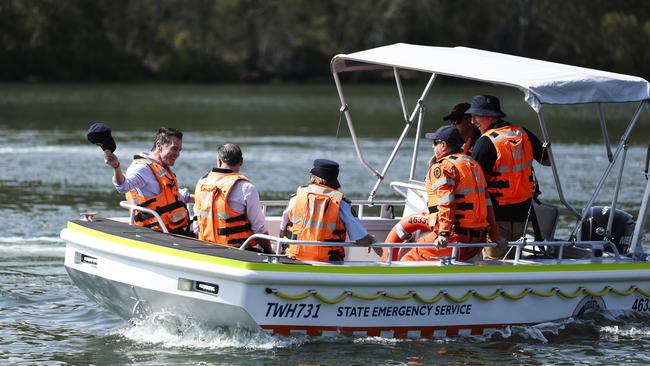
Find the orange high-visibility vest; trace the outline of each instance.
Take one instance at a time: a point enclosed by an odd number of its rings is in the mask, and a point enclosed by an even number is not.
[[[491,173],[487,175],[487,185],[490,196],[496,200],[499,205],[506,205],[520,203],[530,199],[533,194],[534,182],[532,170],[533,152],[529,137],[523,128],[510,125],[488,130],[482,135],[490,138],[496,150],[497,157]]]
[[[136,155],[132,164],[147,164],[158,181],[161,191],[157,196],[147,197],[141,195],[134,189],[126,193],[126,200],[130,203],[134,203],[139,206],[155,210],[161,217],[165,225],[170,232],[179,232],[187,230],[189,223],[189,214],[185,205],[181,200],[178,191],[178,185],[176,175],[172,172],[153,160],[144,158]],[[138,226],[148,227],[158,231],[162,230],[156,218],[152,215],[145,212],[136,211],[134,217],[134,223]]]
[[[238,247],[249,237],[253,234],[250,223],[245,213],[239,213],[233,210],[228,201],[233,187],[236,182],[242,180],[248,181],[248,178],[236,172],[226,173],[212,171],[198,182],[195,191],[195,205],[198,213],[197,217],[199,229],[199,239],[215,243]]]
[[[343,193],[327,186],[315,184],[311,184],[307,186],[298,188],[294,205],[289,210],[289,222],[286,233],[290,233],[289,239],[309,241],[343,242],[346,236],[346,229],[339,215],[340,204],[344,197]],[[326,246],[312,246],[290,245],[285,253],[290,257],[299,260],[328,261],[330,251],[337,251],[344,257],[344,247]]]
[[[430,169],[426,179],[430,220],[436,233],[443,231],[451,232],[455,229],[463,228],[468,229],[484,229],[488,227],[487,216],[487,205],[491,203],[485,198],[486,182],[479,164],[474,160],[466,155],[459,153],[449,155],[443,158]],[[451,169],[456,169],[456,180],[449,177]],[[453,217],[449,216],[453,211]]]

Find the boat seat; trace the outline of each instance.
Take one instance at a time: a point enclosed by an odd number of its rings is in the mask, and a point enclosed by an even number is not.
[[[559,207],[555,205],[544,203],[539,204],[533,201],[533,206],[538,222],[540,230],[543,240],[553,240],[554,238],[558,220],[559,216]]]

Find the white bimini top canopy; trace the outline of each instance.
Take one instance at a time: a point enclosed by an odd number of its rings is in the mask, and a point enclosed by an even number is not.
[[[353,53],[338,55],[333,58],[331,64],[332,72],[359,71],[387,67],[419,71],[515,87],[524,92],[526,102],[538,112],[541,104],[569,104],[623,102],[636,102],[650,99],[650,84],[643,78],[545,61],[462,47],[442,47],[424,46],[400,43]]]

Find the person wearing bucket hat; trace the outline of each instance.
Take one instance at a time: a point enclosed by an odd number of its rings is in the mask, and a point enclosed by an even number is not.
[[[497,246],[492,248],[486,247],[483,252],[484,259],[502,259],[507,255],[511,258],[515,252],[508,254],[507,241],[516,241],[526,233],[528,218],[535,218],[531,199],[538,192],[532,164],[534,159],[543,165],[550,165],[546,152],[540,140],[533,133],[526,129],[503,120],[506,115],[501,109],[499,98],[488,95],[478,95],[473,98],[470,107],[466,112],[472,115],[472,123],[483,133],[474,146],[472,156],[481,166],[487,179],[487,187],[493,203],[495,215],[502,239]]]
[[[429,169],[425,182],[429,212],[429,222],[433,224],[432,231],[417,239],[421,243],[434,243],[436,247],[414,247],[404,254],[402,261],[420,261],[437,260],[441,257],[451,256],[452,250],[446,246],[448,242],[476,243],[485,242],[488,234],[495,240],[500,240],[499,231],[495,221],[490,199],[487,193],[485,178],[478,163],[461,151],[464,141],[455,127],[445,124],[432,133],[427,133],[425,138],[433,140],[434,157],[435,161]],[[459,260],[469,260],[481,252],[481,247],[466,247],[459,250]]]
[[[117,191],[126,195],[126,201],[158,212],[168,230],[173,233],[189,236],[193,236],[190,226],[189,213],[185,205],[192,198],[187,188],[179,189],[176,176],[171,170],[182,149],[182,132],[172,128],[161,127],[155,135],[153,146],[149,152],[143,152],[135,156],[125,175],[120,168],[120,162],[116,155],[109,151],[105,156],[105,163],[114,169],[113,183]],[[162,230],[157,220],[153,215],[135,210],[134,225],[148,227],[158,231]]]
[[[471,107],[469,103],[464,102],[455,105],[452,109],[451,112],[443,117],[443,121],[449,121],[449,123],[457,129],[464,141],[463,148],[463,153],[470,155],[476,141],[481,135],[480,131],[471,123],[472,115],[465,112]]]
[[[210,242],[239,248],[252,234],[268,234],[263,208],[260,202],[259,194],[256,187],[247,177],[240,173],[241,168],[244,162],[242,150],[238,144],[226,143],[218,147],[216,166],[199,180],[196,185],[194,198],[195,202],[194,209],[199,239]],[[269,240],[259,238],[250,241],[246,250],[260,251],[257,246],[265,253],[270,254],[274,253]]]
[[[377,241],[367,231],[352,209],[350,201],[346,199],[340,189],[340,184],[338,180],[339,170],[339,164],[334,161],[326,159],[315,159],[310,174],[310,180],[308,185],[300,187],[290,200],[286,209],[283,213],[281,227],[284,235],[292,240],[310,241],[343,242],[347,239],[351,241],[355,241],[357,245],[366,247]],[[286,251],[288,257],[297,260],[330,261],[343,261],[345,256],[344,248],[339,246],[319,246],[289,245]]]

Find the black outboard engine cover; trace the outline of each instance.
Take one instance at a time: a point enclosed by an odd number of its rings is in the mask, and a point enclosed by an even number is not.
[[[611,208],[606,206],[595,206],[586,212],[581,229],[581,240],[596,241],[603,240],[607,227]],[[620,254],[625,254],[628,252],[634,230],[635,222],[633,216],[621,210],[615,209],[611,232],[611,240],[616,246]],[[605,251],[612,251],[610,247],[605,247]]]

